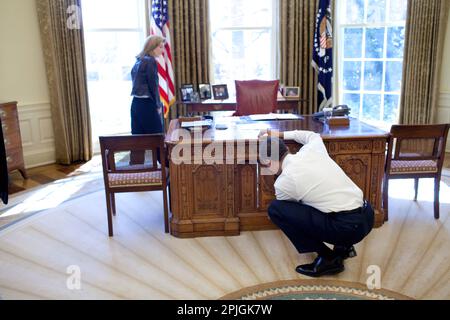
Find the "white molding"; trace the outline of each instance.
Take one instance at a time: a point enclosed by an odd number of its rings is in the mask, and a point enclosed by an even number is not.
[[[438,104],[439,108],[450,108],[450,92],[441,92],[439,97]]]
[[[450,123],[450,92],[446,91],[441,91],[439,95],[437,112],[437,116],[436,117],[437,123]],[[450,138],[447,139],[446,152],[450,152]]]
[[[30,168],[43,165],[54,163],[56,162],[55,153],[54,132],[53,134],[51,107],[50,102],[38,102],[32,103],[18,104],[18,112],[22,138],[22,144],[25,164],[26,168]],[[43,127],[43,123],[49,124]]]

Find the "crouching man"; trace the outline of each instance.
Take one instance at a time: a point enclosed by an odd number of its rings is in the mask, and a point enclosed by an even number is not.
[[[363,192],[329,156],[320,135],[309,131],[298,131],[282,132],[266,130],[260,133],[260,147],[259,162],[264,169],[277,176],[274,186],[276,198],[269,206],[268,213],[270,218],[286,235],[300,253],[317,252],[317,257],[312,263],[296,266],[296,272],[313,277],[317,277],[327,274],[337,274],[344,270],[344,260],[357,255],[353,245],[361,241],[373,229],[374,219],[374,211],[369,203],[363,199]],[[294,140],[304,146],[295,154],[290,154],[282,139]],[[335,245],[332,250],[325,243]]]

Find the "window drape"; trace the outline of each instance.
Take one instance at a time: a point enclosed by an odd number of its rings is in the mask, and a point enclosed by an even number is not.
[[[280,10],[280,82],[285,86],[300,86],[300,98],[308,100],[307,105],[300,111],[306,114],[310,114],[316,112],[317,104],[317,77],[311,65],[313,48],[313,40],[315,29],[315,22],[317,11],[317,0],[282,0],[279,2]]]
[[[169,0],[169,13],[170,29],[172,41],[174,70],[175,76],[177,101],[180,101],[180,88],[182,84],[193,84],[196,91],[198,91],[198,84],[203,83],[209,83],[210,79],[209,38],[209,0]],[[185,107],[181,105],[178,106],[174,105],[170,109],[168,119],[172,119],[185,114]]]
[[[434,123],[434,119],[437,107],[440,71],[442,63],[443,46],[449,5],[449,0],[408,0],[405,42],[404,50],[403,79],[400,109],[400,124],[427,124]]]
[[[54,130],[56,157],[57,162],[63,164],[69,164],[79,161],[89,161],[92,157],[92,147],[91,128],[87,89],[85,52],[81,16],[81,0],[36,0],[38,17],[43,47],[49,90]]]

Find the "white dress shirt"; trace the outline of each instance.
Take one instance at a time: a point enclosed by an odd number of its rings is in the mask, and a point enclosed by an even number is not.
[[[319,134],[309,131],[294,131],[284,132],[284,140],[294,140],[304,146],[295,154],[288,154],[284,159],[282,166],[282,172],[276,181],[274,185],[277,200],[301,201],[305,204],[313,207],[323,212],[335,212],[351,210],[355,209],[363,205],[363,192],[344,172],[329,156],[325,146]]]

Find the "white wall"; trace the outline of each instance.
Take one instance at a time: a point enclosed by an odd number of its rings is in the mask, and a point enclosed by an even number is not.
[[[450,8],[449,10],[447,27],[445,37],[444,49],[443,58],[443,63],[441,71],[441,78],[440,89],[436,122],[441,123],[450,123]],[[450,137],[447,142],[447,147],[445,151],[450,152]]]
[[[50,103],[41,41],[36,10],[35,0],[0,0],[0,101],[17,101],[26,168],[55,162],[55,153]]]

